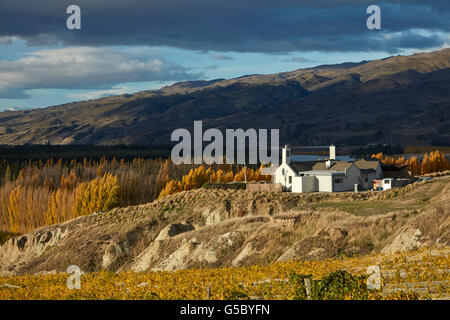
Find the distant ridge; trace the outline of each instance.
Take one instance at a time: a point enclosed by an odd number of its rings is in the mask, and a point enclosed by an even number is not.
[[[192,128],[194,120],[204,120],[204,128],[280,128],[280,143],[308,145],[327,145],[331,143],[339,144],[360,145],[371,143],[384,143],[450,146],[450,48],[438,51],[416,54],[409,56],[397,56],[379,60],[321,66],[267,75],[262,74],[248,75],[232,79],[222,79],[182,82],[156,90],[151,90],[31,110],[0,112],[0,144],[99,144],[103,145],[128,144],[166,145],[170,143],[170,133],[177,128]]]

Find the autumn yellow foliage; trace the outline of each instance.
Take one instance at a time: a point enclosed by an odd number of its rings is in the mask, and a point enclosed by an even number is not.
[[[330,259],[319,261],[297,261],[272,263],[265,265],[234,268],[206,269],[190,269],[186,270],[137,273],[133,272],[125,272],[115,273],[106,271],[83,274],[81,278],[81,289],[67,289],[66,282],[69,275],[65,273],[42,275],[30,275],[6,277],[0,277],[0,300],[11,299],[132,299],[148,300],[161,299],[165,300],[206,299],[209,291],[211,300],[234,299],[295,299],[295,288],[289,280],[292,274],[310,275],[314,279],[319,279],[337,270],[344,270],[354,275],[367,275],[368,266],[379,266],[381,270],[382,284],[381,290],[372,289],[367,299],[415,299],[444,298],[450,296],[450,274],[447,270],[449,256],[445,249],[439,250],[425,248],[415,252],[403,252],[392,255],[373,254],[361,257]]]
[[[107,211],[120,205],[120,186],[117,177],[109,174],[104,174],[102,178],[97,178],[85,183],[78,184],[75,197],[74,209],[75,216],[87,215],[99,211]]]
[[[440,172],[450,170],[450,161],[446,159],[444,154],[438,150],[435,151],[430,153],[431,154],[425,153],[422,162],[415,156],[406,159],[402,156],[397,158],[389,156],[384,156],[383,153],[373,154],[372,157],[376,158],[385,164],[408,164],[408,171],[410,171],[412,175],[422,175],[432,173]]]
[[[56,161],[52,159],[17,163],[13,166],[0,159],[0,230],[16,233],[24,233],[43,226],[63,222],[91,212],[102,211],[102,201],[108,202],[109,193],[115,194],[120,188],[119,197],[119,206],[123,207],[151,202],[161,196],[185,190],[189,190],[201,187],[205,182],[224,183],[235,181],[245,181],[244,170],[228,164],[197,167],[191,164],[175,165],[168,159],[148,159],[136,158],[132,160],[118,159],[114,158],[109,160],[103,157],[99,160],[88,159],[65,161],[61,159]],[[260,181],[265,180],[260,175],[258,170],[247,168],[247,181]],[[118,183],[101,182],[106,173],[116,177]],[[106,203],[105,208],[111,207],[110,203]],[[108,192],[104,188],[112,188]],[[81,201],[87,201],[84,205]]]
[[[184,175],[180,181],[176,180],[169,180],[161,192],[159,198],[182,191],[196,189],[202,187],[206,182],[217,183],[242,182],[246,181],[251,182],[270,181],[272,176],[261,175],[262,166],[256,170],[244,167],[238,172],[235,175],[232,170],[226,171],[219,169],[215,171],[210,167],[205,170],[205,166],[201,165],[196,168],[192,168],[187,175]]]

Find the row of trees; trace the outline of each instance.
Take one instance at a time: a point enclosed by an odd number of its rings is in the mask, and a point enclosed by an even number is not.
[[[169,173],[176,177],[182,176],[188,169],[171,165],[169,161],[160,159],[154,160],[135,159],[131,161],[113,159],[109,160],[103,158],[99,161],[85,159],[81,161],[74,160],[67,162],[61,160],[33,161],[22,163],[20,171],[16,174],[8,165],[4,171],[4,176],[0,178],[0,230],[21,233],[46,225],[62,222],[83,215],[99,211],[106,211],[114,207],[145,203],[153,201],[158,195],[169,179]]]
[[[381,153],[375,154],[371,156],[376,158],[385,164],[408,164],[408,171],[410,171],[412,175],[421,175],[449,170],[450,170],[450,161],[446,159],[444,154],[438,150],[435,151],[430,153],[431,154],[425,153],[421,161],[416,155],[405,160],[405,157],[396,157],[386,156]]]
[[[236,175],[242,167],[227,165],[215,165],[207,167],[190,165],[175,165],[168,159],[134,159],[130,161],[114,158],[110,160],[103,158],[98,161],[88,159],[67,161],[50,159],[46,161],[28,161],[15,164],[14,169],[7,164],[0,179],[0,230],[8,231],[16,233],[23,233],[42,226],[61,222],[98,211],[106,211],[114,207],[134,205],[150,202],[157,198],[164,188],[170,189],[169,181],[180,181],[182,188],[187,190],[199,187],[210,180],[227,182],[239,179],[242,175]],[[247,169],[247,177],[254,180],[255,170]]]
[[[106,211],[111,209],[120,205],[120,186],[117,177],[110,174],[104,174],[103,177],[96,178],[88,182],[81,182],[72,190],[64,187],[60,187],[54,191],[50,191],[44,187],[33,187],[18,185],[11,190],[8,201],[2,201],[3,206],[3,210],[7,211],[7,218],[2,214],[2,229],[7,230],[13,233],[22,233],[38,227],[62,222],[79,216],[88,214],[99,211]]]
[[[181,180],[177,180],[175,179],[169,180],[161,192],[159,198],[182,191],[195,189],[202,187],[206,182],[217,183],[242,182],[246,181],[251,182],[270,181],[272,176],[265,176],[261,174],[262,167],[255,169],[242,167],[241,170],[236,173],[232,170],[224,171],[223,169],[219,169],[216,171],[210,167],[207,170],[202,164],[199,167],[191,169],[188,174],[183,176]]]
[[[130,161],[136,158],[156,159],[161,157],[166,159],[171,155],[172,146],[168,145],[167,146],[135,145],[113,145],[109,146],[103,145],[37,145],[34,144],[30,145],[13,146],[9,145],[0,145],[0,153],[2,156],[0,162],[0,173],[2,173],[2,160],[9,162],[18,162],[51,158],[58,159],[62,158],[64,162],[74,159],[81,160],[85,157],[96,161],[106,157],[107,159],[120,158]]]

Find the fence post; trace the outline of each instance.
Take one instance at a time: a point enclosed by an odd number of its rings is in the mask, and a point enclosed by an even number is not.
[[[207,300],[210,300],[211,292],[211,288],[209,284],[207,287]]]
[[[311,299],[311,279],[309,278],[306,278],[304,279],[305,287],[308,301],[309,300]]]

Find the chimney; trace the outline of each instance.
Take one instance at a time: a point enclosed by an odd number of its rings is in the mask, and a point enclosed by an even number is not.
[[[332,160],[336,160],[336,149],[334,145],[331,145],[329,148],[329,159]]]
[[[290,164],[290,150],[286,144],[282,150],[282,164]]]

